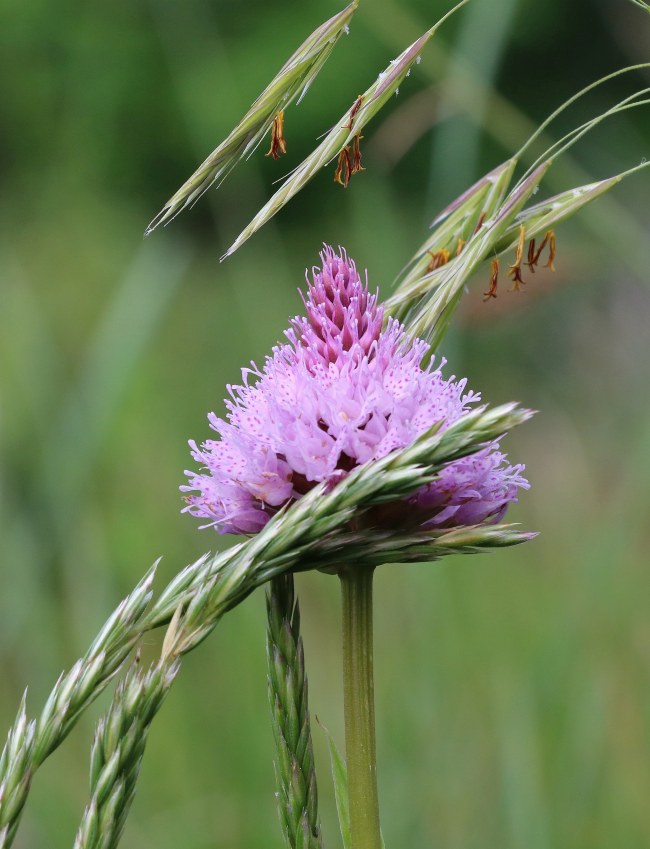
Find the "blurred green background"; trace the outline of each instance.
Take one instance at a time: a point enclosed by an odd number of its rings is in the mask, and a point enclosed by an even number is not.
[[[332,1],[120,0],[5,0],[0,9],[0,484],[0,727],[7,727],[28,684],[28,710],[36,714],[59,673],[82,653],[111,609],[160,555],[159,585],[207,549],[229,544],[180,513],[179,485],[190,462],[186,440],[208,436],[207,411],[223,412],[224,387],[250,359],[261,361],[299,307],[297,291],[323,240],[344,245],[385,295],[437,211],[484,172],[510,155],[547,113],[584,84],[621,66],[650,59],[650,17],[624,0],[475,0],[445,27],[398,96],[365,133],[364,172],[344,191],[324,172],[234,257],[220,265],[218,258],[269,195],[272,181],[298,163],[383,67],[449,7],[443,0],[363,0],[351,27],[301,105],[286,114],[288,155],[276,164],[259,153],[167,228],[142,241],[145,224],[240,117],[265,83],[306,35],[340,7]],[[380,791],[386,846],[452,849],[633,849],[650,846],[650,465],[648,175],[643,173],[558,230],[558,273],[539,273],[520,296],[501,288],[498,300],[482,304],[488,274],[474,282],[445,347],[454,370],[493,403],[516,399],[541,411],[535,420],[507,438],[510,457],[525,462],[533,488],[510,515],[541,534],[534,543],[513,550],[429,566],[385,567],[377,575],[376,646]],[[263,595],[260,591],[226,617],[212,637],[190,656],[153,730],[123,847],[273,849],[282,845],[274,807],[271,732],[266,710]],[[16,847],[69,847],[87,798],[88,748],[104,696],[37,775]],[[315,573],[299,577],[313,712],[342,740],[337,581]],[[541,189],[548,194],[629,168],[650,154],[650,113],[638,109],[602,127],[556,165]],[[637,72],[596,91],[552,127],[552,139],[649,81]],[[339,845],[323,735],[314,727],[326,845]]]

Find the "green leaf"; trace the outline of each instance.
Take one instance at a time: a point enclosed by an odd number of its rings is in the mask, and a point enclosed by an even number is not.
[[[347,772],[346,762],[337,747],[329,730],[317,719],[318,723],[325,735],[329,751],[335,794],[335,798],[344,849],[352,849],[350,825]]]
[[[317,718],[317,722],[324,733],[327,741],[330,757],[335,794],[335,798],[343,844],[343,849],[352,849],[349,807],[347,768],[345,760],[338,749],[330,732]],[[381,849],[385,849],[384,839],[381,835]]]

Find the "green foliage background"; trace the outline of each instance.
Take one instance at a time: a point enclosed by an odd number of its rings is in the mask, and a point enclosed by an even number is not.
[[[366,171],[344,191],[323,173],[234,257],[220,266],[218,258],[269,195],[271,182],[298,162],[383,66],[448,8],[441,0],[363,0],[352,27],[301,105],[286,114],[288,156],[277,164],[258,154],[171,226],[141,241],[146,222],[230,128],[295,46],[339,5],[322,2],[107,0],[6,0],[0,9],[0,486],[0,720],[8,727],[26,684],[33,714],[60,672],[82,652],[109,611],[159,555],[161,582],[208,548],[229,544],[180,514],[178,486],[189,461],[186,439],[207,437],[206,412],[223,410],[224,387],[250,359],[261,361],[300,305],[296,290],[324,241],[345,245],[385,295],[439,208],[518,147],[536,123],[580,86],[624,64],[648,60],[650,17],[624,0],[474,0],[427,49],[423,62],[364,140]],[[648,567],[650,498],[648,180],[644,173],[559,230],[558,274],[538,273],[521,296],[502,287],[497,302],[481,303],[487,276],[473,285],[445,350],[452,367],[493,403],[516,399],[542,412],[506,442],[513,461],[525,460],[534,488],[511,515],[542,536],[519,549],[426,567],[386,567],[378,572],[376,629],[380,787],[386,846],[456,849],[601,849],[650,846],[650,579]],[[263,599],[259,592],[231,614],[189,659],[153,730],[124,848],[281,847],[273,796],[272,737],[266,710]],[[88,748],[104,698],[38,774],[17,847],[69,847],[87,796]],[[313,712],[342,740],[337,586],[330,576],[310,574],[299,578]],[[626,169],[650,154],[650,114],[637,109],[593,134],[557,165],[543,189],[549,193]],[[553,128],[554,137],[648,81],[639,73],[595,93]],[[314,728],[327,845],[338,845],[325,741]]]

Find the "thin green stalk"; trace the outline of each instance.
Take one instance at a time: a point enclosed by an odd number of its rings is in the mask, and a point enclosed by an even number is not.
[[[349,805],[352,849],[380,849],[381,843],[376,770],[376,750],[374,704],[372,584],[374,568],[356,565],[340,572],[343,613],[343,666],[345,731]]]
[[[520,159],[526,150],[541,136],[547,128],[558,116],[579,99],[599,86],[621,75],[629,72],[638,70],[642,71],[647,69],[650,64],[646,62],[624,67],[617,70],[598,79],[584,87],[571,97],[566,100],[547,117],[528,138],[525,143],[521,146],[515,155],[515,159]]]

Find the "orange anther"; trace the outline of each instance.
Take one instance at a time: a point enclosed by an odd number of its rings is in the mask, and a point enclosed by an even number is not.
[[[529,241],[528,248],[527,264],[531,271],[533,274],[535,270],[535,254],[536,256],[535,247],[535,239],[533,238]]]
[[[556,254],[556,240],[555,236],[554,231],[550,230],[547,234],[549,238],[549,255],[548,260],[545,266],[555,273],[556,270],[554,265],[554,261]]]
[[[286,141],[283,134],[284,118],[284,112],[280,110],[274,118],[272,126],[272,133],[271,146],[266,155],[278,160],[280,154],[286,154]]]
[[[352,131],[353,126],[354,118],[361,106],[362,102],[364,98],[364,95],[359,95],[352,107],[350,111],[348,124],[344,128]]]
[[[352,165],[350,174],[351,176],[362,171],[367,170],[361,164],[360,140],[363,138],[359,132],[354,138],[352,150]]]
[[[521,275],[521,267],[524,253],[525,237],[525,226],[521,224],[515,254],[515,262],[509,267],[508,276],[513,278],[514,283],[512,291],[520,291],[520,286],[526,284]]]
[[[493,258],[491,262],[491,272],[490,283],[488,291],[484,293],[484,301],[497,297],[497,291],[499,268],[499,262],[498,258]]]
[[[348,145],[340,151],[334,176],[334,180],[345,188],[348,186],[351,174],[350,149]]]
[[[443,266],[449,261],[451,254],[447,249],[442,249],[435,252],[427,251],[431,258],[431,259],[427,267],[427,273],[434,271],[434,270]]]

